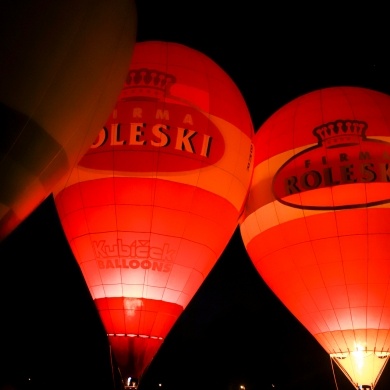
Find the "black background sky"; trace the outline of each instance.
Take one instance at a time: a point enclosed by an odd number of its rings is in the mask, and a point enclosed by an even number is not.
[[[240,89],[249,107],[255,130],[275,111],[299,95],[320,88],[341,85],[361,86],[390,93],[390,62],[388,58],[390,29],[386,8],[373,3],[349,6],[318,3],[298,4],[291,2],[273,4],[243,0],[234,3],[205,1],[188,2],[139,0],[138,5],[138,41],[159,40],[181,43],[205,53],[227,72]],[[223,255],[166,340],[143,379],[143,390],[153,390],[161,381],[164,390],[238,390],[241,383],[248,390],[272,389],[281,390],[353,390],[352,386],[336,368],[334,377],[329,357],[306,330],[289,313],[266,286],[251,264],[237,230]],[[0,291],[0,389],[4,390],[7,382],[13,385],[12,389],[114,389],[108,347],[105,334],[86,286],[61,229],[53,202],[51,196],[0,245],[1,282]],[[375,390],[384,390],[390,387],[390,367],[386,368]]]

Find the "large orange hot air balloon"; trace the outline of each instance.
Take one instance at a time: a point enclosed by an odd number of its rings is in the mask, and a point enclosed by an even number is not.
[[[0,18],[0,50],[1,54],[0,69],[0,111],[2,127],[0,134],[0,241],[9,235],[53,190],[56,185],[64,186],[61,181],[87,150],[104,124],[114,106],[126,76],[136,36],[137,18],[134,0],[24,1],[4,1]]]
[[[297,98],[274,113],[259,129],[254,136],[255,158],[253,179],[244,217],[240,226],[243,241],[249,255],[262,278],[298,320],[303,324],[341,369],[355,387],[374,388],[388,360],[390,351],[390,110],[390,96],[380,92],[358,87],[333,87],[314,91]]]
[[[227,74],[207,56],[191,48],[172,42],[148,41],[136,44],[126,82],[111,116],[95,141],[72,174],[66,188],[53,196],[64,231],[81,269],[108,335],[113,354],[123,377],[141,378],[170,330],[199,288],[223,251],[238,225],[238,220],[243,210],[252,174],[252,145],[253,127],[247,106],[239,90]]]

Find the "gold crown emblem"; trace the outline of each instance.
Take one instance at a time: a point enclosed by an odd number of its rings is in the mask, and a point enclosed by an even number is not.
[[[365,139],[365,133],[368,126],[366,122],[355,120],[336,120],[336,121],[327,123],[322,125],[318,127],[313,130],[313,134],[318,138],[320,144],[322,144],[327,147],[335,146],[339,146],[342,144],[358,144],[363,139]]]
[[[176,82],[176,78],[173,75],[153,69],[142,68],[140,69],[133,69],[128,72],[124,87],[121,94],[121,98],[126,100],[135,97],[147,97],[156,99],[165,97],[165,96],[169,95],[169,88]]]

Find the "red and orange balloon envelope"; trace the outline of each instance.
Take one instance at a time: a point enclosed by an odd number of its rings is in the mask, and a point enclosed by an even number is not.
[[[3,3],[0,21],[4,33],[0,37],[0,113],[1,119],[0,146],[0,241],[5,238],[49,196],[57,185],[63,187],[63,181],[70,170],[86,152],[113,109],[127,73],[136,36],[137,18],[134,0],[80,0],[76,2],[39,0]]]
[[[66,187],[55,196],[55,202],[67,239],[80,266],[107,333],[112,350],[123,377],[141,378],[173,325],[195,294],[220,256],[237,227],[249,189],[253,166],[252,159],[252,145],[253,129],[248,109],[238,88],[222,69],[204,54],[180,44],[155,41],[136,43],[127,78],[115,108],[96,140],[74,171]]]
[[[383,93],[358,87],[332,87],[311,92],[295,99],[274,113],[259,129],[254,136],[255,158],[253,180],[240,230],[247,251],[259,273],[272,290],[329,354],[355,386],[375,386],[389,357],[390,349],[390,115],[390,97]]]

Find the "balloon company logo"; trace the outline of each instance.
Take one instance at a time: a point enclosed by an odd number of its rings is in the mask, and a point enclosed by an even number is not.
[[[284,163],[275,174],[272,186],[275,198],[282,203],[292,207],[303,209],[338,209],[364,207],[390,202],[389,188],[384,193],[384,185],[390,183],[390,144],[384,141],[366,138],[367,123],[356,120],[338,120],[327,123],[314,129],[313,133],[318,139],[318,144],[297,154]],[[321,194],[319,190],[329,187],[344,186],[346,185],[350,187],[343,187],[343,195],[337,195],[332,190],[332,197]],[[364,199],[356,197],[357,184],[365,184]],[[367,184],[375,183],[376,187],[371,187],[372,191],[367,192]],[[350,188],[350,198],[346,195]]]
[[[143,68],[138,69],[130,69],[127,75],[124,88],[123,88],[119,97],[120,100],[127,100],[145,98],[150,98],[159,100],[163,100],[166,96],[170,94],[170,89],[176,82],[176,77],[173,75],[153,69]]]
[[[162,247],[150,246],[149,240],[135,240],[129,244],[124,244],[121,239],[118,239],[116,244],[112,245],[107,244],[105,240],[93,241],[93,247],[99,269],[111,269],[115,268],[130,269],[142,269],[160,272],[170,272],[172,268],[174,258],[176,254],[175,250],[170,249],[169,244],[165,243]]]
[[[216,163],[224,154],[224,139],[220,131],[210,120],[208,115],[197,109],[189,103],[170,94],[170,89],[176,82],[175,76],[154,70],[144,68],[129,71],[127,79],[116,106],[110,117],[87,153],[78,164],[87,168],[100,169],[112,169],[115,165],[115,170],[144,172],[154,170],[151,165],[152,153],[158,153],[158,171],[173,171],[198,169],[200,164],[209,165]],[[109,157],[115,151],[123,156],[113,162]],[[126,158],[123,157],[124,152],[131,152],[126,154]]]

